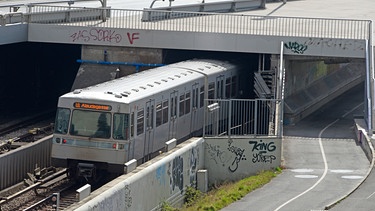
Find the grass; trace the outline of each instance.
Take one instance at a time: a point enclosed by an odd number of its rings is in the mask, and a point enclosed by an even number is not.
[[[281,168],[274,169],[276,170],[263,171],[258,174],[241,180],[237,182],[229,182],[221,185],[217,188],[212,190],[205,194],[200,193],[199,191],[194,189],[196,191],[189,190],[187,191],[188,195],[184,196],[189,203],[185,203],[184,207],[179,209],[175,208],[168,207],[168,209],[161,209],[167,211],[195,211],[199,210],[210,211],[217,211],[242,198],[247,194],[254,190],[259,188],[268,183],[276,176],[281,173]],[[194,201],[194,203],[190,202]]]

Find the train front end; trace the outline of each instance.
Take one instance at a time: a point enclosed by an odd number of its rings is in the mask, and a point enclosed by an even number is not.
[[[68,168],[68,175],[73,178],[85,178],[88,180],[94,180],[101,175],[109,173],[118,175],[124,173],[124,164],[129,160],[129,114],[125,113],[119,111],[120,104],[112,102],[96,102],[92,100],[85,99],[71,98],[62,96],[59,100],[59,103],[56,115],[51,157],[52,157],[52,166]]]

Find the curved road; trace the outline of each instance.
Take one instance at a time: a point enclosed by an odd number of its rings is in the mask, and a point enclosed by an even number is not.
[[[265,211],[276,210],[274,211],[306,210],[310,211],[317,210],[323,210],[328,206],[334,203],[347,195],[357,188],[364,180],[369,170],[370,164],[360,147],[356,144],[354,130],[354,123],[353,116],[363,114],[364,91],[364,85],[362,84],[354,88],[315,113],[295,125],[284,127],[283,150],[283,164],[285,168],[282,174],[263,187],[249,194],[241,200],[230,205],[222,210],[227,211],[263,210]],[[331,209],[338,210],[359,210],[357,209],[346,209],[345,200]],[[345,205],[341,208],[338,208],[339,205]],[[368,208],[366,210],[372,210]]]

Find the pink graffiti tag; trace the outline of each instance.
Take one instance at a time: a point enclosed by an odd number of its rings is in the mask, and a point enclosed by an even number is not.
[[[91,40],[103,42],[114,42],[118,43],[121,42],[122,38],[123,37],[114,30],[108,30],[92,28],[89,31],[85,30],[80,30],[70,35],[70,38],[71,36],[73,42],[79,41],[88,42]]]
[[[79,30],[79,31],[72,34],[69,36],[71,37],[73,42],[80,40],[85,41],[83,42],[87,42],[90,41],[90,37],[89,34],[87,30]]]
[[[97,41],[106,42],[114,42],[119,43],[122,39],[121,35],[120,34],[116,34],[116,32],[115,30],[111,30],[95,29],[91,29],[90,31],[90,35],[93,39],[93,40]]]

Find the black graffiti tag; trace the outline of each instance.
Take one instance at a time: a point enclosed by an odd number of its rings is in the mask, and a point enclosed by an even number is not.
[[[234,159],[232,163],[228,168],[231,172],[235,172],[238,169],[239,163],[242,160],[246,160],[245,155],[244,156],[245,149],[242,149],[238,147],[232,146],[233,141],[229,141],[228,144],[228,150],[233,153],[235,154],[235,155]]]
[[[253,156],[252,162],[254,163],[258,162],[262,162],[267,163],[267,162],[272,163],[274,159],[275,160],[276,160],[276,156],[272,155],[263,155],[268,152],[264,151],[259,151],[259,153],[254,153]]]
[[[214,160],[217,165],[219,162],[223,164],[226,162],[225,156],[225,152],[220,149],[220,146],[208,144],[206,144],[206,149],[207,147],[208,154],[212,160]]]
[[[178,187],[182,194],[183,188],[183,158],[182,158],[179,156],[175,158],[174,159],[172,162],[172,166],[170,178],[170,185],[172,189],[173,192],[176,186],[177,187]]]
[[[287,42],[289,43],[285,43],[284,46],[288,49],[290,49],[293,53],[302,54],[307,50],[308,46],[306,45],[300,44],[296,42]]]
[[[249,144],[252,145],[253,145],[252,151],[253,151],[257,150],[255,151],[265,150],[269,152],[275,151],[276,150],[276,146],[275,146],[274,142],[264,143],[261,139],[258,143],[258,141],[249,141]]]

